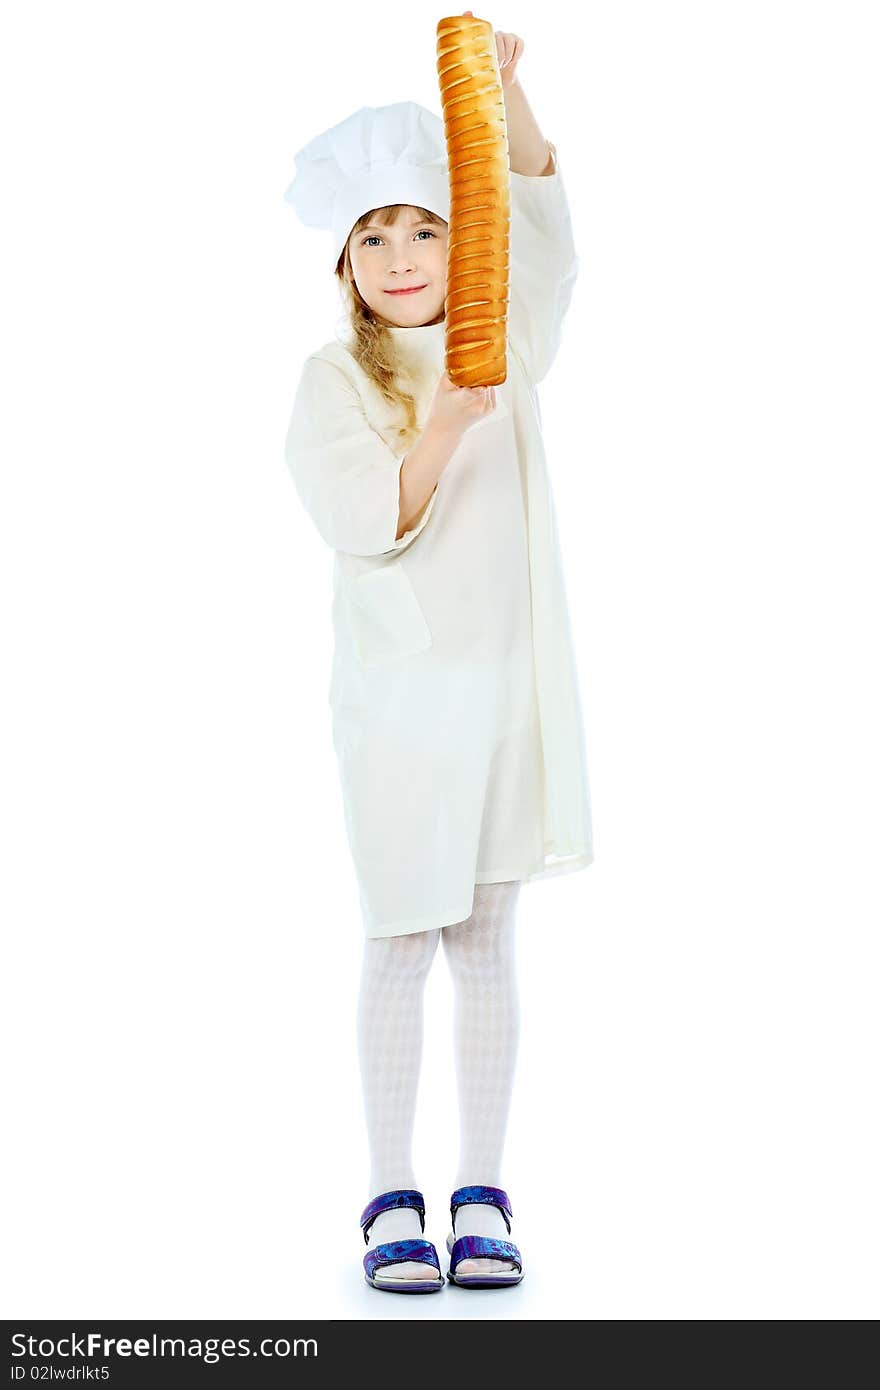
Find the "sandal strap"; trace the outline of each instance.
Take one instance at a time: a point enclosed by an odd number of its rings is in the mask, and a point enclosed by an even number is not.
[[[402,1262],[411,1261],[430,1264],[440,1270],[440,1264],[435,1245],[423,1238],[411,1238],[381,1244],[367,1251],[363,1259],[364,1268],[368,1276],[372,1277],[376,1269]]]
[[[395,1189],[380,1194],[369,1202],[361,1214],[360,1221],[366,1244],[369,1240],[369,1230],[376,1217],[385,1211],[398,1208],[414,1208],[419,1212],[421,1231],[425,1230],[425,1200],[422,1192],[414,1189]]]
[[[471,1236],[462,1236],[456,1240],[450,1253],[449,1273],[454,1273],[456,1267],[463,1259],[480,1258],[492,1258],[513,1263],[522,1274],[522,1265],[520,1251],[514,1243],[493,1237]]]
[[[507,1193],[498,1187],[478,1185],[469,1185],[456,1189],[452,1194],[450,1206],[453,1233],[455,1229],[455,1215],[460,1206],[471,1204],[482,1204],[495,1206],[502,1212],[508,1232],[511,1231],[512,1208]]]

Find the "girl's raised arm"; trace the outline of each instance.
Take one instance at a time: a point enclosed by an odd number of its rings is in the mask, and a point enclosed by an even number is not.
[[[532,112],[518,76],[518,65],[524,50],[524,40],[516,34],[496,30],[495,38],[505,110],[509,154],[511,199],[509,340],[532,383],[539,383],[547,373],[557,353],[578,270],[569,209],[555,146],[546,140]]]
[[[530,381],[536,385],[546,376],[560,346],[564,319],[570,304],[579,268],[567,198],[555,146],[550,145],[554,166],[552,174],[529,176],[510,171],[510,287],[508,317],[508,334],[511,347],[519,358]]]

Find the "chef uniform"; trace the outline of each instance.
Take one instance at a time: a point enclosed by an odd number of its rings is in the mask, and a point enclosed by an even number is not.
[[[335,552],[332,615],[335,644],[329,698],[348,837],[367,937],[400,935],[461,922],[471,914],[475,883],[537,879],[586,867],[593,861],[589,788],[579,687],[536,389],[556,356],[578,266],[556,147],[553,174],[536,177],[510,172],[511,202],[507,380],[495,389],[496,409],[466,430],[416,526],[397,539],[403,415],[383,397],[341,339],[327,343],[303,363],[284,451],[299,495],[322,537]],[[412,102],[362,109],[298,153],[296,178],[285,195],[305,223],[331,230],[334,268],[355,220],[368,209],[398,203],[424,206],[449,219],[448,170],[443,122]],[[420,430],[445,367],[445,322],[390,330],[414,393]]]

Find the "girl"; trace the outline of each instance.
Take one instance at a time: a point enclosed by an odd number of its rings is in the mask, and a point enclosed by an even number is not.
[[[304,362],[285,448],[299,496],[323,538],[335,551],[333,614],[335,646],[329,697],[349,843],[357,875],[365,932],[357,1027],[371,1168],[362,1220],[365,1278],[372,1287],[403,1292],[437,1291],[444,1283],[436,1249],[425,1237],[425,1203],[413,1170],[411,1145],[421,1058],[424,985],[441,937],[456,993],[453,1026],[460,1119],[460,1148],[447,1245],[450,1281],[465,1287],[516,1284],[524,1276],[500,1169],[520,1032],[513,931],[520,883],[587,867],[593,860],[589,794],[578,683],[536,390],[555,358],[578,267],[557,153],[540,132],[517,76],[522,38],[495,34],[505,105],[510,164],[510,281],[507,379],[496,388],[457,388],[444,371],[449,180],[443,122],[413,102],[360,110],[301,150],[287,197],[305,224],[331,230],[333,265],[347,307],[348,341],[331,341]]]

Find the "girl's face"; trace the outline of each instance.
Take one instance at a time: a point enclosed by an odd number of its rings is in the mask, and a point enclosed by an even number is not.
[[[352,271],[357,288],[363,299],[381,320],[393,326],[414,327],[441,321],[445,313],[448,224],[421,221],[419,211],[412,207],[405,207],[394,225],[368,225],[352,235],[349,246]],[[393,293],[410,287],[414,293]]]

